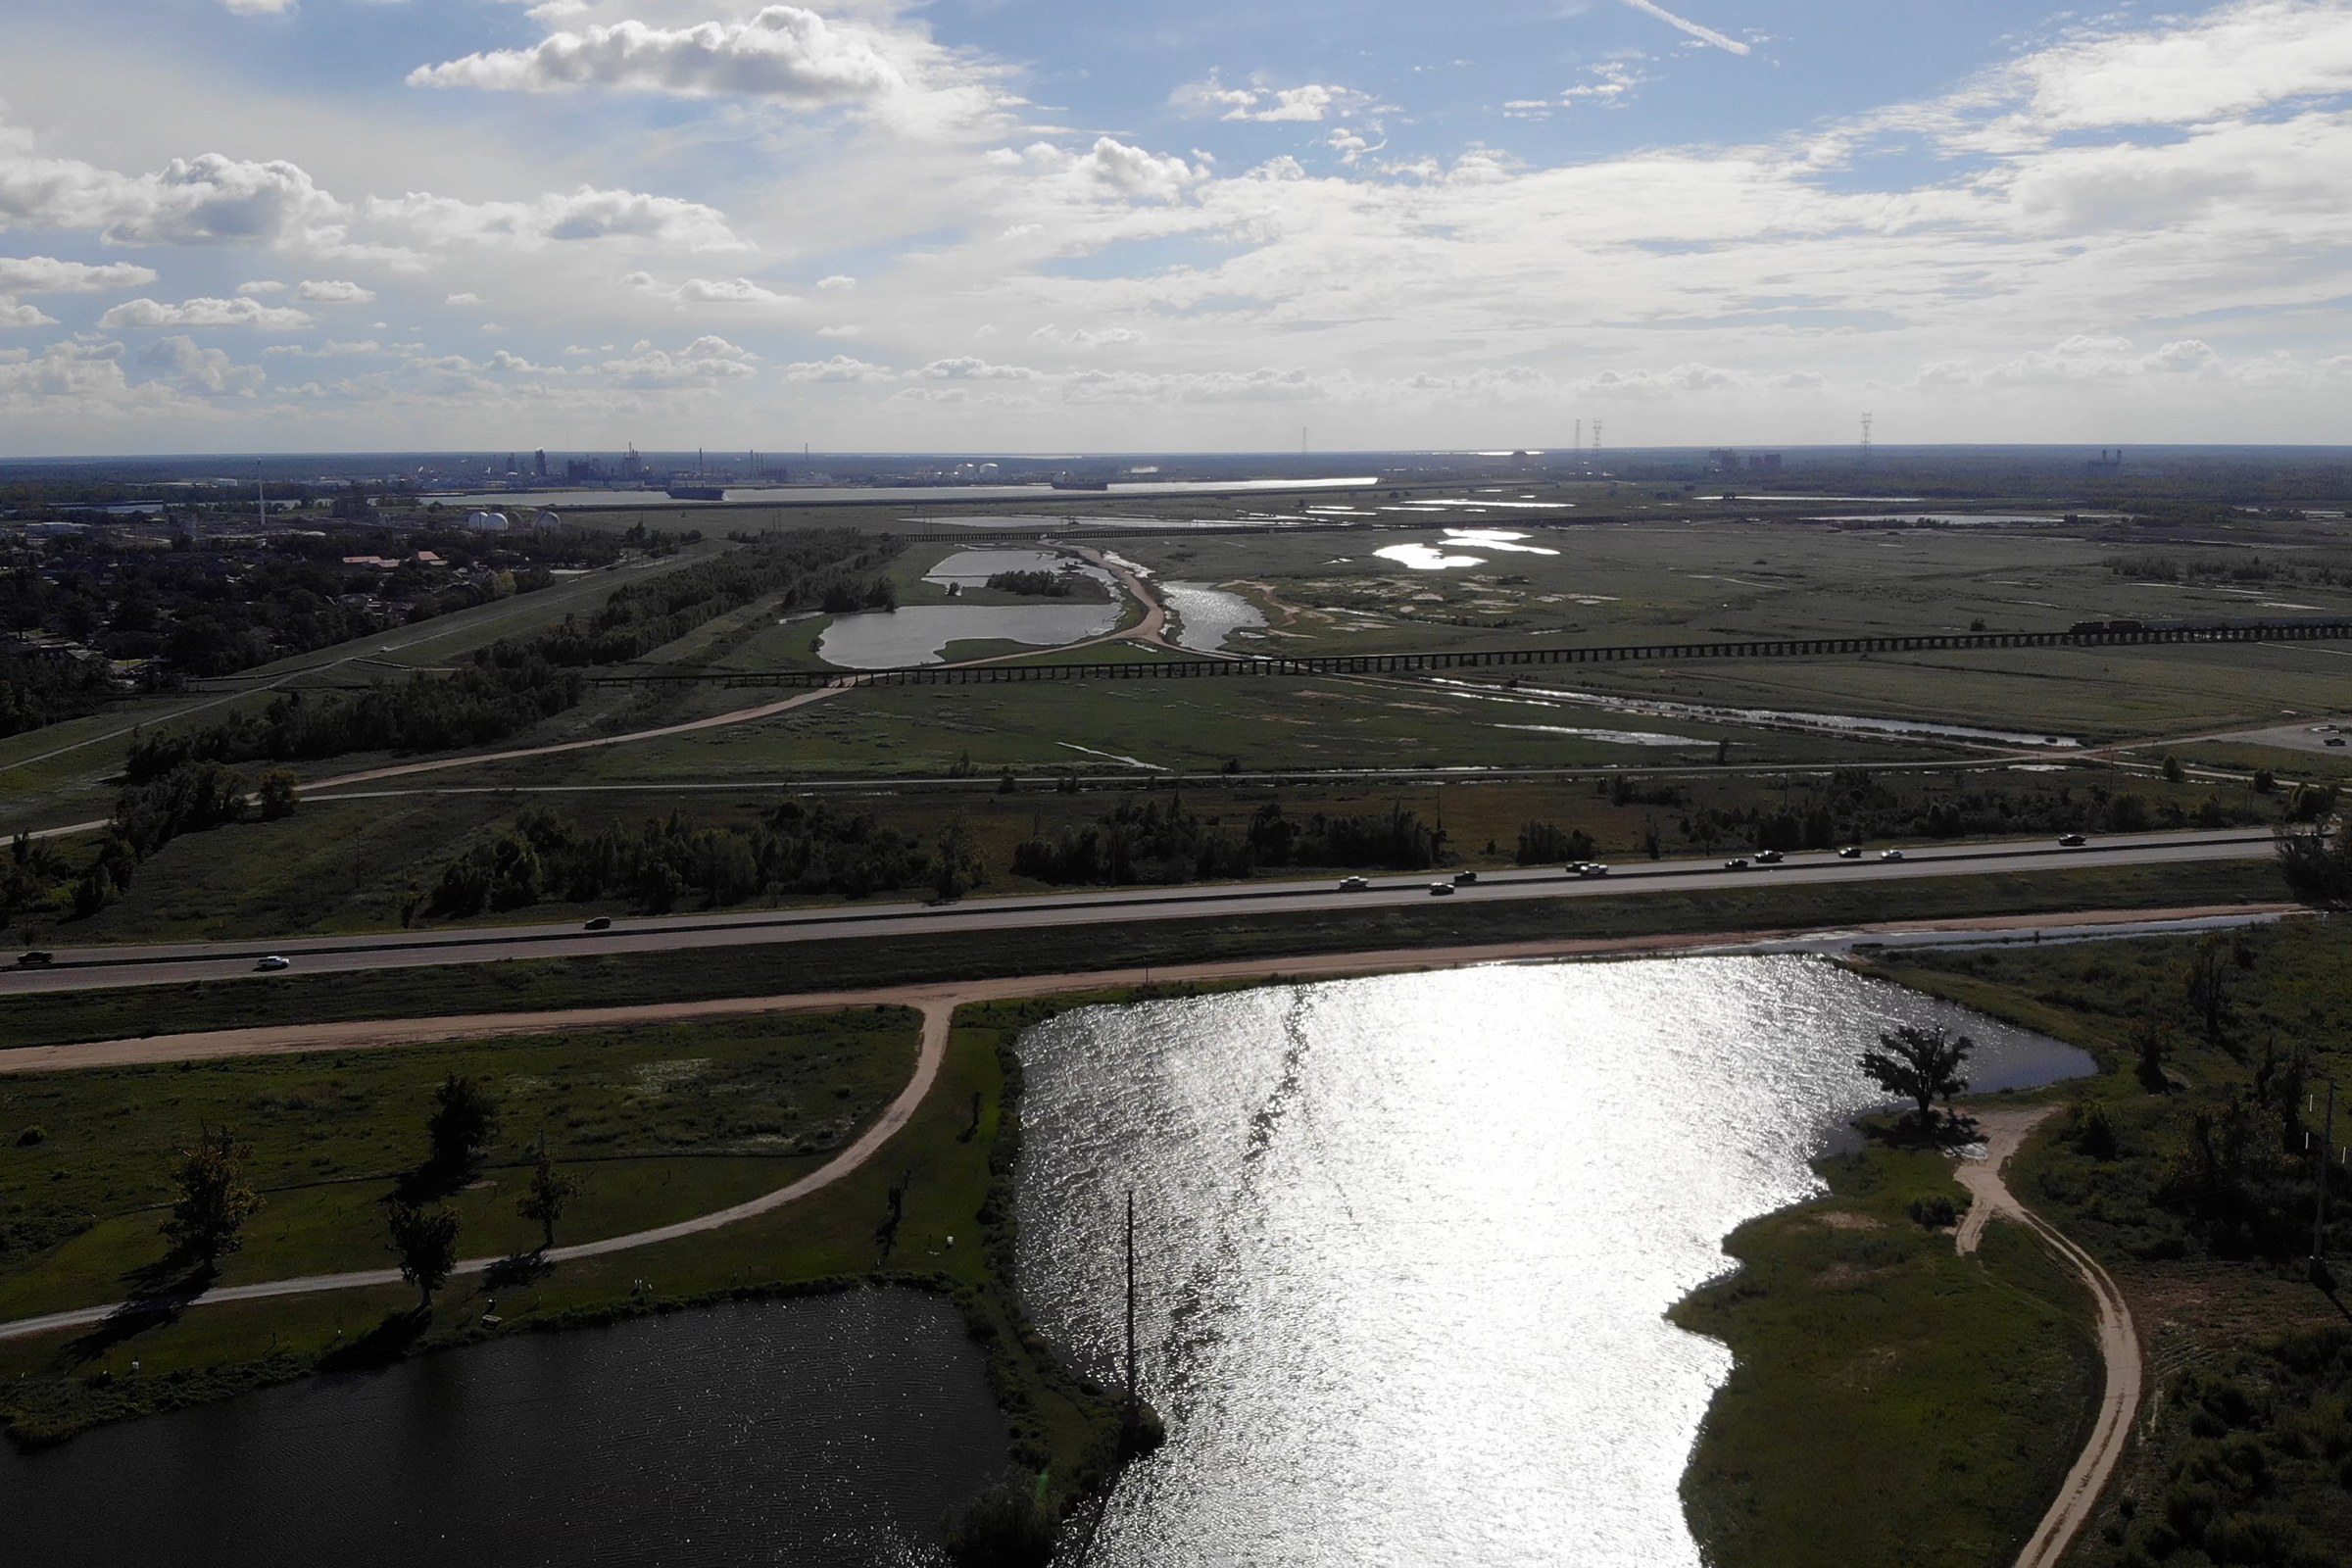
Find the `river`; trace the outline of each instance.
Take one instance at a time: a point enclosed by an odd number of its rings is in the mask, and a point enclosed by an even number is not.
[[[1100,1378],[1117,1375],[1123,1201],[1132,1187],[1139,1210],[1144,1383],[1171,1429],[1169,1446],[1132,1470],[1107,1506],[1090,1568],[1607,1563],[1614,1568],[1697,1568],[1677,1490],[1705,1408],[1729,1371],[1728,1351],[1666,1321],[1668,1307],[1727,1265],[1720,1242],[1740,1224],[1817,1191],[1808,1163],[1880,1097],[1852,1066],[1878,1030],[1900,1021],[1956,1023],[1979,1040],[1979,1089],[2041,1082],[2090,1069],[2082,1054],[1805,957],[1699,959],[1480,969],[1246,992],[1065,1014],[1026,1035],[1021,1282],[1039,1325]]]

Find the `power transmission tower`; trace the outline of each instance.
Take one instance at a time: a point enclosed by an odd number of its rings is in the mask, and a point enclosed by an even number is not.
[[[1860,456],[1862,465],[1868,466],[1873,454],[1873,425],[1876,416],[1872,414],[1867,413],[1862,416]]]

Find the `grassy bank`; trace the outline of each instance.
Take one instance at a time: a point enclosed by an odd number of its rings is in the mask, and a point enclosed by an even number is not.
[[[384,1200],[420,1184],[434,1089],[451,1073],[472,1078],[499,1108],[501,1126],[471,1182],[436,1187],[462,1218],[466,1255],[522,1253],[539,1236],[516,1209],[540,1135],[580,1191],[562,1226],[566,1243],[621,1234],[704,1213],[786,1185],[847,1146],[899,1093],[914,1066],[920,1020],[906,1008],[874,1008],[853,1013],[720,1021],[377,1053],[329,1054],[8,1077],[0,1082],[0,1320],[100,1303],[166,1289],[179,1279],[158,1228],[173,1198],[172,1157],[205,1128],[228,1128],[249,1145],[246,1172],[266,1203],[219,1270],[223,1285],[385,1265]]]
[[[1945,1153],[1875,1147],[1819,1162],[1829,1196],[1745,1225],[1726,1243],[1741,1271],[1692,1296],[1672,1314],[1681,1326],[1727,1342],[1735,1370],[1712,1403],[1683,1487],[1690,1527],[1715,1568],[1778,1568],[1833,1562],[1979,1568],[2010,1559],[2030,1533],[2079,1448],[2101,1386],[2087,1296],[2071,1273],[2020,1226],[1994,1225],[1977,1256],[1957,1256],[1947,1231],[1923,1227],[1910,1205],[1937,1196],[1966,1207]]]
[[[216,1399],[264,1385],[476,1343],[496,1335],[560,1329],[728,1299],[769,1298],[879,1284],[943,1292],[957,1302],[1010,1423],[1012,1462],[1044,1476],[1054,1506],[1067,1507],[1104,1482],[1117,1462],[1121,1421],[1115,1400],[1068,1372],[1028,1324],[1013,1288],[1019,1069],[1010,1046],[1020,1030],[1065,1006],[1122,998],[1106,994],[966,1009],[958,1015],[938,1084],[882,1157],[804,1201],[719,1231],[500,1282],[457,1281],[424,1318],[414,1314],[414,1293],[398,1288],[196,1307],[176,1315],[0,1346],[0,1421],[20,1442],[57,1442],[91,1425]],[[133,1116],[198,1108],[172,1092],[203,1077],[175,1069],[139,1078]],[[360,1163],[380,1156],[364,1125],[305,1146]],[[352,1073],[374,1062],[290,1058],[288,1071]],[[529,1069],[538,1044],[490,1047],[504,1068]],[[905,1015],[889,1010],[871,1033],[903,1043]],[[777,1063],[751,1058],[746,1072],[772,1083]],[[857,1032],[869,1015],[831,1019],[830,1028]],[[904,1194],[899,1222],[889,1226],[894,1186]],[[717,1062],[724,1054],[708,1041],[691,1045]],[[612,1184],[614,1172],[596,1167],[590,1181]],[[637,1052],[638,1064],[680,1059]]]
[[[694,1000],[1241,958],[1542,940],[1595,939],[1806,928],[1877,921],[2282,901],[2289,895],[2275,864],[2252,861],[1904,880],[1873,885],[1801,886],[1513,902],[1440,901],[1371,909],[1092,926],[1080,940],[1059,929],[720,948],[688,955],[627,955],[251,979],[0,999],[0,1049],[213,1028]]]
[[[2328,1171],[2336,1195],[2328,1247],[2339,1275],[2352,1244],[2352,1182],[2318,1142],[2312,1096],[2327,1077],[2352,1088],[2352,928],[2316,921],[2215,938],[2149,940],[1995,952],[1904,955],[1882,965],[1891,977],[2084,1045],[2101,1057],[2102,1075],[2072,1087],[2080,1106],[2012,1161],[2011,1187],[2108,1266],[2132,1305],[2149,1367],[2148,1405],[2117,1482],[2072,1561],[2097,1568],[2246,1562],[2318,1568],[2342,1561],[2352,1515],[2352,1305],[2314,1287],[2305,1273],[2319,1171]],[[2335,1144],[2352,1141],[2352,1118],[2339,1102]]]

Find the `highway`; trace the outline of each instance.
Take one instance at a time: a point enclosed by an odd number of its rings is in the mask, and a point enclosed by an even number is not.
[[[1402,907],[1432,902],[1431,883],[1450,877],[1434,873],[1372,876],[1365,891],[1341,892],[1338,872],[1298,880],[974,899],[951,905],[876,904],[614,919],[607,930],[589,931],[577,922],[246,941],[54,949],[52,963],[0,968],[0,995],[74,991],[225,979],[253,974],[258,958],[272,954],[291,960],[287,973],[346,972],[587,955],[660,953],[843,939],[925,936]],[[2037,872],[2269,858],[2276,852],[2271,834],[2240,829],[2096,839],[2084,849],[2064,850],[2047,838],[1911,850],[1900,862],[1881,861],[1874,853],[1851,862],[1821,852],[1792,855],[1783,865],[1729,871],[1720,859],[1642,862],[1616,866],[1606,878],[1571,878],[1559,866],[1491,872],[1446,896],[1447,905],[1866,883],[2008,872]]]

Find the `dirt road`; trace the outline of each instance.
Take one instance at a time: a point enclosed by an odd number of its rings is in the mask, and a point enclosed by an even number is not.
[[[2055,1568],[2089,1520],[2126,1447],[2142,1395],[2144,1366],[2130,1310],[2113,1279],[2097,1261],[2019,1201],[2003,1181],[2002,1168],[2033,1130],[2054,1112],[2054,1106],[1987,1110],[1976,1116],[1986,1137],[1984,1157],[1963,1159],[1956,1177],[1972,1194],[1972,1206],[1956,1237],[1956,1249],[1964,1254],[1976,1251],[1988,1221],[2000,1216],[2029,1226],[2075,1268],[2090,1291],[2096,1304],[2098,1345],[2105,1371],[2104,1390],[2090,1438],[2017,1561],[2017,1568]]]

